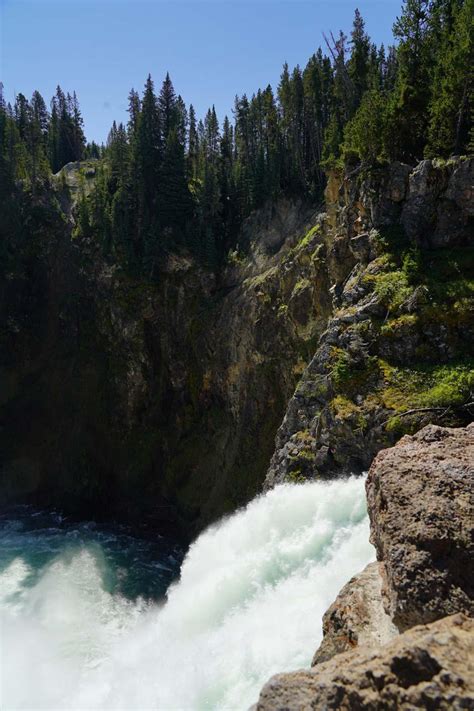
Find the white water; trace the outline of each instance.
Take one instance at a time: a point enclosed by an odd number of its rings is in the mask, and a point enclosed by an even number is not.
[[[161,607],[112,595],[104,589],[104,560],[94,549],[60,557],[51,563],[32,587],[25,584],[31,571],[21,558],[17,558],[0,575],[0,608],[2,613],[0,670],[1,678],[0,707],[5,711],[16,709],[82,709],[144,710],[155,709],[247,709],[258,697],[259,690],[273,673],[308,666],[321,637],[321,617],[345,582],[374,558],[365,506],[364,480],[355,478],[345,481],[281,486],[250,503],[248,507],[207,530],[193,543],[183,564],[180,581],[169,590],[168,599]]]

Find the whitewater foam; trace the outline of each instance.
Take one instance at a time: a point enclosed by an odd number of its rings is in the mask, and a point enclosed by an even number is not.
[[[104,584],[107,563],[96,547],[62,555],[48,565],[32,585],[29,565],[19,556],[0,574],[1,644],[1,689],[2,709],[65,709],[130,711],[134,709],[246,709],[256,700],[261,687],[273,673],[307,666],[321,637],[321,617],[344,583],[375,557],[370,545],[363,478],[350,480],[279,487],[252,501],[247,507],[204,532],[191,547],[182,565],[180,581],[171,587],[164,605],[150,604],[141,599],[133,601],[107,591]]]

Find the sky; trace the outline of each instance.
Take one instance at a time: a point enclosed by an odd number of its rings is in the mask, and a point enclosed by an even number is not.
[[[157,91],[168,70],[177,91],[188,104],[192,102],[199,117],[203,117],[208,107],[214,104],[220,120],[231,112],[235,95],[250,94],[270,83],[276,89],[283,64],[286,60],[292,69],[297,63],[303,67],[319,45],[324,46],[323,32],[350,32],[354,11],[357,6],[366,22],[366,29],[374,42],[392,44],[392,26],[403,0],[230,0],[0,0],[0,76],[7,100],[13,101],[15,94],[21,92],[29,97],[36,88],[48,103],[58,83],[67,92],[77,91],[88,140],[105,141],[113,120],[126,121],[127,96],[132,86],[141,92],[148,73],[152,75]]]

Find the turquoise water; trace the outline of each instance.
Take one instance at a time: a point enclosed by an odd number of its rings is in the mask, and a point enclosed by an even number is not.
[[[363,477],[340,481],[279,486],[202,533],[190,547],[180,567],[182,552],[174,543],[161,538],[137,536],[129,529],[68,521],[55,514],[23,509],[0,520],[1,551],[0,566],[0,707],[5,711],[20,709],[55,711],[142,711],[178,709],[182,711],[246,709],[257,700],[260,689],[272,674],[308,666],[321,638],[321,617],[346,581],[375,557],[369,538]]]
[[[22,585],[29,587],[34,586],[51,563],[56,559],[71,560],[79,551],[87,550],[96,560],[103,573],[102,585],[108,593],[121,595],[129,599],[142,598],[158,600],[163,599],[170,584],[179,574],[184,552],[178,544],[165,537],[149,533],[141,534],[129,526],[123,525],[99,524],[92,521],[76,522],[55,511],[38,510],[30,506],[18,506],[0,516],[0,574],[15,560],[21,559],[29,572]]]

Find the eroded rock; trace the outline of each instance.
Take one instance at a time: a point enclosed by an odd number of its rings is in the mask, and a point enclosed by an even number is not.
[[[399,629],[403,630],[420,623],[427,623],[461,610],[474,615],[474,578],[473,571],[474,551],[473,534],[474,512],[474,423],[465,428],[454,429],[429,425],[415,435],[403,437],[396,446],[379,453],[371,466],[366,484],[369,514],[371,522],[371,541],[376,547],[378,560],[382,562],[383,590],[386,609]]]
[[[418,626],[397,637],[378,651],[360,649],[337,656],[311,670],[277,675],[266,684],[255,707],[257,711],[297,711],[342,709],[346,711],[361,709],[376,711],[389,710],[435,709],[444,710],[472,709],[474,701],[474,669],[472,663],[474,652],[474,621],[459,613],[425,626]]]
[[[359,574],[353,577],[342,589],[336,599],[323,616],[323,639],[312,660],[312,666],[325,662],[336,655],[353,649],[357,647],[374,648],[391,640],[398,632],[391,620],[384,610],[381,591],[382,581],[378,563],[371,563]]]

